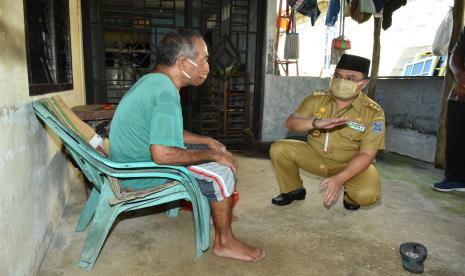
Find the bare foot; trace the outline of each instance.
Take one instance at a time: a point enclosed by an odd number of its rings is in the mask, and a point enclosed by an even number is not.
[[[218,238],[215,242],[213,250],[214,254],[220,257],[229,258],[238,260],[243,261],[253,262],[261,260],[265,257],[265,253],[262,249],[253,247],[242,242],[233,237],[226,242],[220,242]]]

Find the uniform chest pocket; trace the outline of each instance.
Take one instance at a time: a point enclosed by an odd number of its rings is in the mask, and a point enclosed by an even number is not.
[[[363,132],[346,127],[346,128],[343,129],[339,131],[340,136],[341,140],[341,143],[346,145],[350,147],[350,146],[359,147],[364,134],[364,132]]]

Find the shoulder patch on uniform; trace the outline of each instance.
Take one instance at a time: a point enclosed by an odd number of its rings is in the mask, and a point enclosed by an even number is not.
[[[367,97],[365,101],[364,100],[364,105],[369,107],[377,111],[381,111],[382,109],[380,105],[373,100]]]
[[[318,96],[329,95],[331,94],[329,90],[317,90],[313,91],[312,95],[314,96]]]
[[[373,122],[373,130],[372,128],[373,133],[378,134],[383,132],[383,122],[381,121],[376,121],[378,122]]]

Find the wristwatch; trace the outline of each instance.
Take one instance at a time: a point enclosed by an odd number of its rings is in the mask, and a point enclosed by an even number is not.
[[[313,129],[317,129],[316,123],[319,119],[320,121],[320,118],[314,117],[312,123],[312,125]]]

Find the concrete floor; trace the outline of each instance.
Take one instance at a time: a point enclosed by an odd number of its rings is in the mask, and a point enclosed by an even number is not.
[[[352,212],[343,209],[341,196],[338,204],[328,210],[323,207],[318,189],[319,178],[303,172],[304,183],[308,193],[306,200],[283,207],[272,206],[269,200],[278,193],[276,180],[269,160],[256,154],[236,153],[239,164],[238,187],[240,200],[234,211],[241,219],[232,226],[237,236],[252,244],[263,247],[267,253],[265,259],[257,263],[245,263],[215,257],[210,250],[198,259],[194,255],[194,239],[191,213],[183,212],[176,218],[169,218],[157,209],[149,209],[132,216],[123,216],[115,225],[104,246],[93,270],[87,273],[77,267],[78,259],[87,233],[75,233],[74,228],[83,206],[82,190],[74,192],[80,202],[69,206],[52,242],[38,274],[46,276],[65,275],[274,275],[409,275],[402,267],[398,246],[403,242],[412,241],[423,243],[428,248],[428,257],[425,263],[425,275],[465,275],[465,193],[438,193],[431,190],[430,184],[442,178],[442,171],[434,169],[432,165],[391,154],[380,155],[377,164],[383,178],[383,199],[377,206]]]

